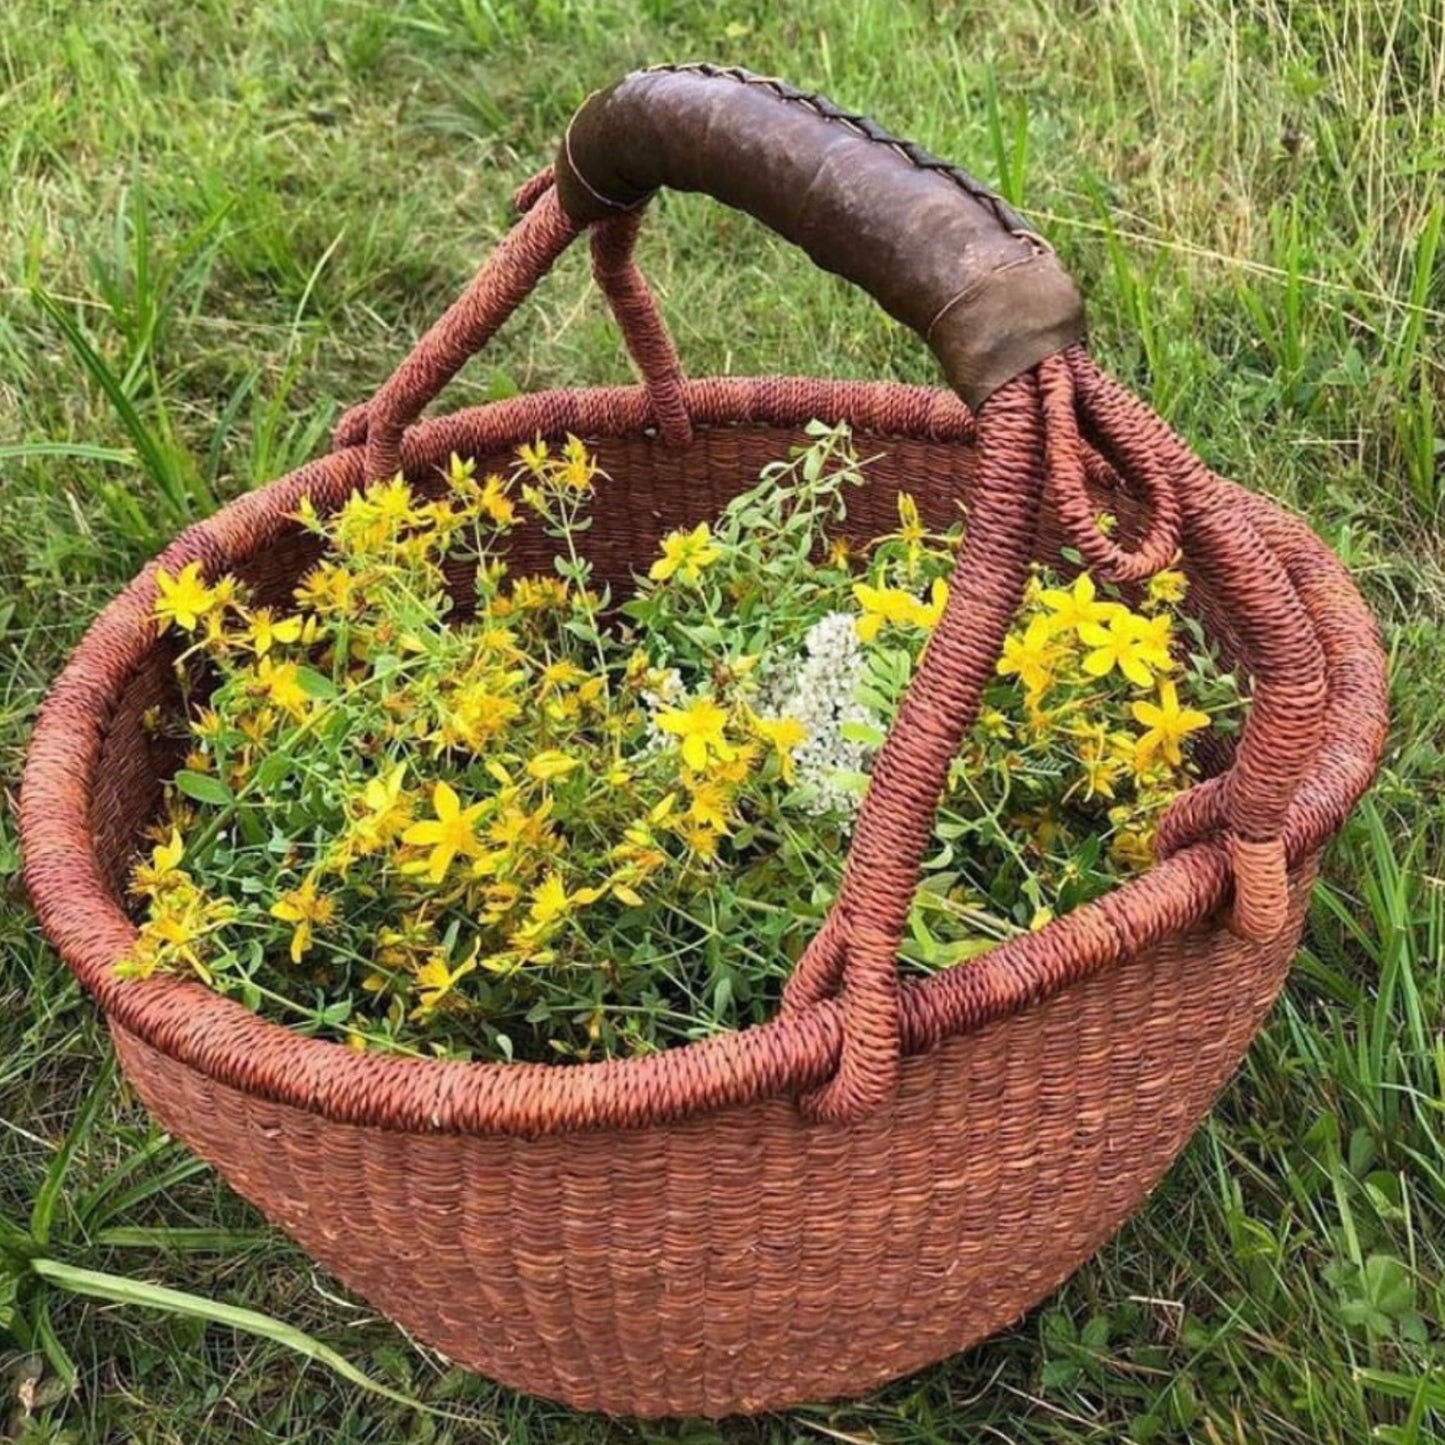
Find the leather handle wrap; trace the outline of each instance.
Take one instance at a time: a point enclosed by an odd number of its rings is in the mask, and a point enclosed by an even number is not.
[[[1079,293],[1051,250],[1003,201],[961,171],[820,98],[742,70],[696,65],[639,70],[585,100],[568,128],[556,166],[557,195],[569,220],[581,227],[639,207],[660,187],[701,192],[753,216],[805,251],[818,266],[862,286],[892,316],[915,330],[936,354],[951,385],[975,412],[1002,384],[1084,337],[1084,308]]]

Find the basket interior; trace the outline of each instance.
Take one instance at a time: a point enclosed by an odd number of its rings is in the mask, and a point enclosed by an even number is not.
[[[692,446],[680,452],[645,434],[587,438],[604,472],[592,510],[593,525],[581,541],[599,579],[624,598],[667,532],[715,517],[729,500],[754,482],[761,468],[807,440],[801,428],[751,424],[700,429]],[[150,649],[120,696],[106,735],[92,800],[92,821],[99,859],[116,898],[126,904],[126,879],[146,828],[159,811],[163,782],[179,767],[184,747],[153,720],[180,707],[173,647],[163,642]],[[856,541],[871,539],[896,527],[898,491],[912,494],[927,524],[941,531],[965,513],[974,457],[971,447],[927,439],[859,436],[854,439],[870,484],[847,492],[847,519],[838,530]],[[294,584],[320,557],[319,542],[296,525],[273,544],[232,562],[231,568],[261,604],[288,609]],[[1227,666],[1240,655],[1226,615],[1213,603],[1207,579],[1192,573],[1188,607],[1220,644]],[[553,544],[539,529],[522,527],[510,537],[510,564],[518,572],[550,570]],[[1045,512],[1036,553],[1038,560],[1071,571],[1056,520]],[[1123,539],[1136,535],[1142,512],[1133,497],[1120,493],[1097,497],[1100,507],[1116,514]],[[441,446],[408,470],[409,481],[422,489],[440,484],[437,469],[446,465],[449,452]],[[1206,775],[1227,767],[1230,749],[1225,739],[1214,737],[1198,752]],[[472,583],[469,569],[459,564],[449,577],[463,617]],[[510,449],[478,453],[479,472],[507,470],[513,457]]]

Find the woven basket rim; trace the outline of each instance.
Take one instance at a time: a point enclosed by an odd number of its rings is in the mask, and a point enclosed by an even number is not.
[[[120,983],[112,971],[136,931],[103,878],[89,820],[96,765],[110,710],[157,634],[150,618],[155,571],[199,560],[215,575],[294,526],[289,517],[304,492],[327,508],[363,482],[363,452],[355,446],[323,456],[237,499],[181,534],[98,615],[54,684],[37,720],[22,779],[20,831],[26,883],[46,934],[107,1013],[110,1023],[223,1083],[343,1123],[402,1130],[532,1136],[608,1127],[641,1127],[812,1088],[832,1075],[842,1043],[840,1009],[833,999],[784,1013],[765,1023],[639,1058],[577,1064],[454,1062],[357,1053],[338,1043],[304,1036],[194,982],[170,977]],[[942,1040],[1002,1019],[1164,938],[1205,924],[1229,895],[1229,866],[1224,845],[1209,838],[1182,848],[1135,879],[1033,932],[1001,943],[967,965],[903,983],[901,1023],[905,1055],[926,1052]],[[967,445],[973,420],[955,394],[938,387],[808,378],[709,378],[685,383],[688,407],[700,431],[732,426],[798,427],[812,418],[849,422],[860,436]],[[574,431],[590,440],[635,436],[649,430],[648,397],[642,386],[548,390],[431,419],[409,431],[402,458],[411,471],[455,450],[500,451],[536,435]],[[1383,657],[1372,618],[1344,567],[1305,524],[1264,499],[1234,488],[1252,519],[1316,573],[1329,602],[1309,609],[1322,643],[1345,660],[1333,670],[1328,707],[1340,736],[1384,728]],[[1343,746],[1320,758],[1290,817],[1285,843],[1296,878],[1340,825],[1373,771]],[[884,405],[896,425],[885,431],[868,424]]]

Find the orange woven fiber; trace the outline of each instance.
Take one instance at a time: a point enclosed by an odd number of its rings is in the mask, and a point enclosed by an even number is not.
[[[126,1073],[152,1113],[350,1288],[448,1356],[515,1387],[609,1413],[724,1415],[861,1392],[958,1350],[1016,1319],[1094,1253],[1156,1184],[1235,1068],[1277,993],[1294,952],[1319,853],[1373,776],[1386,725],[1383,657],[1375,627],[1345,569],[1300,521],[1211,473],[1153,413],[1098,370],[1084,348],[1057,262],[1016,217],[959,172],[818,99],[738,72],[688,66],[638,73],[582,108],[557,165],[519,193],[525,214],[470,287],[370,402],[342,419],[336,450],[188,529],[97,618],[43,706],[24,774],[20,816],[26,878],[44,930],[106,1013]],[[668,531],[714,515],[817,419],[847,423],[876,462],[846,524],[861,539],[888,530],[903,486],[938,528],[967,506],[968,530],[945,611],[874,770],[834,909],[808,945],[771,1023],[638,1059],[571,1065],[441,1062],[357,1053],[274,1025],[190,980],[117,981],[113,967],[134,939],[124,880],[175,760],[141,723],[148,709],[177,707],[170,646],[151,622],[157,566],[236,572],[263,602],[284,602],[317,546],[291,519],[303,495],[325,514],[369,479],[397,472],[426,487],[453,452],[499,469],[518,443],[576,433],[606,470],[587,547],[602,579],[622,591]],[[1194,611],[1249,686],[1243,735],[1165,815],[1154,868],[1112,893],[951,971],[902,982],[896,954],[947,768],[971,722],[1033,561],[1062,565],[1063,547],[1126,588],[1183,554]],[[939,355],[955,389],[789,378],[687,380],[632,252],[648,191],[664,184],[704,190],[753,211],[912,322]],[[643,385],[551,391],[418,422],[427,405],[583,229]],[[876,205],[897,218],[894,238],[865,225],[873,251],[842,252],[833,220]],[[545,549],[519,534],[513,568],[547,568]],[[930,248],[952,226],[973,239],[940,257]],[[1018,276],[1058,312],[1016,304]],[[617,153],[636,195],[595,167]],[[789,167],[816,164],[818,184],[803,187]]]

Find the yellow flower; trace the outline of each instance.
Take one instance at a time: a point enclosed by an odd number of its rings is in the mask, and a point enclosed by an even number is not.
[[[1184,573],[1176,569],[1164,569],[1154,575],[1149,579],[1146,590],[1146,599],[1148,603],[1157,606],[1176,604],[1183,600],[1188,588],[1188,580]]]
[[[432,801],[434,819],[414,823],[403,833],[403,841],[410,845],[430,848],[431,852],[425,864],[413,869],[425,873],[431,883],[440,884],[457,855],[475,858],[482,849],[474,831],[475,825],[488,805],[485,799],[463,810],[456,792],[444,781],[439,780],[434,787]]]
[[[1181,743],[1189,734],[1209,726],[1209,716],[1201,710],[1180,707],[1176,687],[1172,681],[1163,680],[1159,688],[1159,703],[1137,702],[1132,704],[1133,717],[1147,729],[1137,740],[1136,753],[1140,766],[1145,767],[1159,755],[1171,765],[1178,768],[1183,763]]]
[[[759,749],[756,743],[750,741],[734,745],[732,757],[716,762],[709,767],[709,776],[732,787],[739,787],[747,781],[753,772],[759,757]]]
[[[652,564],[648,576],[655,581],[666,581],[676,575],[685,583],[696,584],[700,578],[701,571],[721,555],[719,550],[712,544],[710,526],[702,521],[690,532],[674,531],[662,543],[663,556]]]
[[[402,833],[411,821],[411,801],[402,793],[407,766],[403,761],[383,777],[369,779],[360,798],[360,816],[353,822],[350,840],[356,852],[364,856],[378,851]]]
[[[711,699],[701,698],[684,709],[671,709],[658,714],[655,721],[659,729],[679,737],[682,756],[687,766],[697,772],[705,770],[711,757],[725,763],[735,755],[736,749],[725,736],[728,713]]]
[[[579,765],[579,760],[557,750],[548,750],[536,754],[526,765],[526,772],[532,777],[541,781],[547,781],[567,774]]]
[[[218,605],[218,593],[201,582],[201,564],[196,560],[185,566],[178,575],[173,576],[164,569],[157,569],[155,581],[159,595],[153,606],[153,617],[163,624],[172,624],[186,632],[193,631],[201,620]]]
[[[855,623],[859,638],[866,642],[873,640],[884,624],[916,626],[928,631],[937,625],[947,601],[948,589],[946,581],[940,577],[933,582],[928,601],[923,601],[903,588],[875,587],[862,582],[853,584],[853,594],[864,614]]]
[[[508,494],[508,484],[500,476],[493,474],[487,477],[476,498],[477,509],[498,527],[508,527],[515,521],[516,509]]]
[[[715,780],[704,779],[691,789],[687,817],[700,826],[724,833],[728,831],[729,814],[731,795],[729,788],[724,784]]]
[[[179,869],[184,856],[184,843],[178,828],[173,827],[168,842],[154,847],[150,864],[137,864],[132,873],[131,887],[133,892],[144,895],[148,894],[153,896],[162,892],[171,884],[186,877]]]
[[[521,705],[510,693],[524,676],[521,672],[509,673],[490,671],[484,679],[465,683],[442,705],[440,725],[429,735],[439,751],[460,744],[475,752],[480,751],[507,728],[521,712]]]
[[[351,611],[355,598],[355,577],[344,568],[332,563],[322,563],[307,573],[292,594],[302,607],[319,615],[345,615]]]
[[[544,471],[549,455],[548,443],[539,436],[533,444],[523,444],[517,448],[517,455],[522,467],[534,475],[540,476]]]
[[[487,831],[489,838],[504,849],[531,848],[535,849],[553,845],[556,841],[546,824],[554,808],[554,799],[548,795],[535,810],[529,813],[519,807],[508,797],[504,797],[500,812]]]
[[[436,934],[434,923],[422,908],[402,914],[391,927],[381,927],[376,936],[376,961],[382,968],[398,972],[415,973],[424,957],[435,946]],[[363,987],[376,992],[376,987],[364,981]]]
[[[116,966],[117,977],[146,978],[159,970],[192,972],[209,985],[213,980],[204,958],[207,936],[235,918],[236,906],[228,899],[209,899],[185,874],[176,871],[163,892],[154,896],[148,913],[131,948]]]
[[[773,719],[754,717],[750,720],[754,729],[763,739],[774,747],[779,761],[779,769],[783,782],[792,784],[794,773],[794,762],[793,755],[796,749],[808,737],[808,727],[796,718],[784,717]]]
[[[897,496],[897,509],[900,523],[899,538],[912,549],[919,547],[926,539],[926,532],[921,522],[916,502],[910,494],[900,491]]]
[[[540,929],[546,927],[567,913],[571,906],[571,901],[561,880],[557,874],[549,873],[545,879],[533,892],[528,918],[528,927]]]
[[[1123,768],[1123,761],[1113,747],[1103,724],[1079,731],[1078,761],[1081,780],[1070,790],[1071,794],[1080,792],[1086,802],[1098,796],[1114,799],[1114,784]]]
[[[458,982],[477,967],[479,945],[474,945],[469,955],[454,968],[450,968],[445,957],[437,953],[430,955],[415,972],[414,979],[418,992],[418,1005],[410,1014],[412,1021],[422,1021],[432,1016],[439,1008],[457,1002],[451,995]]]
[[[234,634],[227,631],[226,618],[222,608],[218,603],[202,620],[201,642],[205,650],[215,656],[224,656],[231,650],[236,639]]]
[[[207,707],[201,709],[192,721],[191,730],[195,736],[205,741],[214,742],[220,738],[225,729],[225,724],[219,713],[215,709]]]
[[[946,580],[940,577],[935,579],[932,583],[927,601],[915,600],[912,619],[915,625],[927,631],[934,629],[940,621],[948,599],[949,592]]]
[[[482,922],[487,925],[496,925],[515,909],[521,898],[521,888],[513,882],[495,881],[486,890],[480,917]]]
[[[857,635],[865,642],[873,640],[885,623],[901,624],[908,620],[914,600],[905,590],[894,588],[878,588],[860,582],[853,585],[853,594],[863,612],[856,624]]]
[[[509,600],[512,605],[523,611],[543,611],[565,607],[569,600],[568,586],[565,580],[559,577],[523,577],[516,580]],[[494,603],[494,615],[498,610]]]
[[[278,718],[275,710],[270,707],[263,707],[255,713],[242,716],[237,721],[238,729],[253,745],[260,746],[264,745],[277,726]]]
[[[275,643],[294,643],[302,636],[303,620],[295,615],[275,621],[269,608],[257,608],[248,618],[249,625],[242,637],[259,657],[264,657]]]
[[[1166,614],[1145,617],[1138,614],[1130,614],[1132,628],[1140,644],[1141,654],[1145,662],[1159,671],[1169,671],[1175,666],[1171,648],[1173,638],[1172,619]]]
[[[543,667],[539,675],[539,690],[543,695],[566,688],[575,686],[588,678],[587,672],[570,659],[563,658],[550,663]]]
[[[310,700],[300,683],[298,663],[292,662],[276,663],[267,655],[261,659],[256,675],[260,689],[271,702],[296,718],[304,717]]]
[[[595,460],[589,456],[584,443],[577,437],[569,435],[563,450],[564,464],[559,468],[560,479],[565,486],[577,492],[588,492],[592,490],[593,480],[598,470]]]
[[[1087,675],[1103,678],[1116,669],[1136,687],[1150,687],[1154,681],[1154,670],[1161,666],[1157,643],[1149,634],[1141,632],[1140,624],[1143,620],[1122,609],[1111,617],[1107,626],[1096,623],[1086,623],[1078,629],[1081,640],[1091,649],[1084,657],[1082,665]],[[1163,661],[1166,665],[1169,660],[1166,651]]]
[[[1114,616],[1124,610],[1120,603],[1098,599],[1094,582],[1089,573],[1083,572],[1076,579],[1070,589],[1043,589],[1039,595],[1039,601],[1050,613],[1049,621],[1052,628],[1060,632],[1077,632],[1085,626],[1106,626]]]
[[[1111,840],[1109,850],[1111,859],[1116,865],[1128,870],[1138,872],[1148,868],[1153,863],[1153,834],[1151,829],[1137,824],[1120,828]]]
[[[514,942],[525,948],[538,943],[555,928],[558,923],[577,909],[595,902],[606,891],[604,887],[593,887],[581,889],[569,894],[556,872],[549,872],[542,882],[533,890],[527,917]]]
[[[1022,635],[1012,631],[1006,638],[1002,654],[997,664],[997,671],[1000,676],[1017,676],[1028,694],[1036,698],[1042,696],[1054,681],[1054,669],[1059,659],[1059,649],[1053,638],[1053,630],[1047,617],[1035,615]]]
[[[675,830],[692,853],[705,860],[715,858],[719,836],[715,830],[699,825],[689,819],[684,818],[675,825]]]
[[[330,922],[334,918],[336,904],[333,897],[318,894],[315,876],[309,874],[300,887],[283,895],[269,910],[271,916],[294,925],[290,948],[292,963],[299,963],[312,944],[315,929]]]
[[[988,739],[1000,741],[1006,741],[1010,736],[1012,730],[1010,722],[1006,714],[996,708],[986,707],[981,710],[978,719],[978,727]]]

